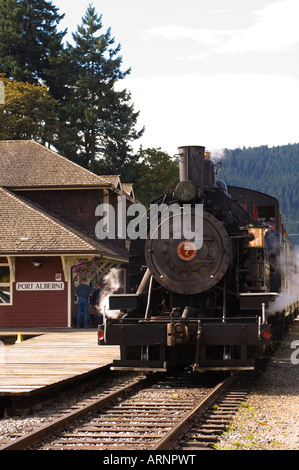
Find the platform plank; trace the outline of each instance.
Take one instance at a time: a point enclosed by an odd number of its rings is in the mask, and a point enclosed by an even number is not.
[[[119,359],[119,346],[97,346],[97,331],[75,331],[69,332],[46,332],[17,344],[6,346],[1,346],[0,351],[0,396],[12,395],[25,393],[26,395],[42,388],[51,386],[87,373],[105,368],[115,359]]]

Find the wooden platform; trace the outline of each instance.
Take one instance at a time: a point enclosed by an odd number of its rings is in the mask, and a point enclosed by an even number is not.
[[[25,396],[41,391],[41,389],[57,385],[81,375],[95,372],[107,367],[113,360],[119,358],[119,347],[111,346],[97,346],[97,330],[77,330],[69,329],[58,331],[30,331],[26,330],[23,337],[34,334],[39,335],[23,341],[19,344],[7,345],[0,344],[0,397]],[[0,331],[0,338],[3,342],[3,334],[7,337],[17,333],[6,331]]]

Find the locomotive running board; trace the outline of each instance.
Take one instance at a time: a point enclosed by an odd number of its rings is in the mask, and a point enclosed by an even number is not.
[[[199,361],[199,363],[193,365],[193,370],[202,372],[207,371],[221,371],[240,370],[238,371],[245,370],[255,370],[256,364],[254,359],[240,360],[232,360],[228,359],[226,360],[221,360]]]
[[[218,366],[220,367],[202,367],[198,366],[194,371],[198,372],[213,371],[244,371],[253,370],[256,368],[253,366],[238,366],[234,367],[232,366],[228,367],[222,366],[224,367]]]
[[[137,367],[123,366],[125,367],[117,366],[114,366],[110,367],[110,370],[117,371],[128,371],[147,372],[167,372],[167,368],[163,368],[147,367]]]
[[[151,361],[154,362],[151,366],[147,363],[142,364],[138,361],[132,361],[132,365],[128,364],[129,361],[124,362],[120,360],[114,360],[110,368],[110,370],[119,371],[126,371],[155,372],[167,372],[168,370],[168,363],[167,361],[161,362],[163,361]]]

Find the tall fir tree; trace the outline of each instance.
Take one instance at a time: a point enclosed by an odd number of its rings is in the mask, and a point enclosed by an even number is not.
[[[21,74],[23,66],[22,63],[22,41],[21,26],[20,22],[21,18],[19,5],[17,0],[0,0],[0,72],[10,78],[15,78]]]
[[[58,31],[58,26],[64,15],[60,15],[57,7],[54,6],[51,1],[43,0],[0,0],[0,73],[5,73],[7,78],[11,78],[33,84],[41,81],[49,87],[51,93],[54,97],[59,98],[61,94],[60,86],[63,86],[59,78],[60,70],[60,56],[63,49],[62,40],[67,31]]]
[[[74,45],[67,44],[67,49],[72,67],[71,95],[64,106],[65,117],[74,134],[74,148],[79,156],[82,164],[94,171],[109,173],[120,172],[129,161],[132,154],[130,143],[140,137],[145,129],[136,130],[137,121],[139,113],[134,111],[130,93],[125,89],[121,91],[116,91],[115,84],[126,77],[130,73],[130,69],[121,71],[122,59],[120,52],[120,45],[114,46],[115,40],[111,35],[111,28],[103,32],[102,16],[97,14],[94,7],[89,5],[81,24],[73,35]],[[60,152],[65,153],[63,142]]]

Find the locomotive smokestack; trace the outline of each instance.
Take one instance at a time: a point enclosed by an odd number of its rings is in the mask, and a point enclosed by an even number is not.
[[[205,147],[201,146],[187,146],[178,148],[179,156],[180,181],[184,181],[188,180],[193,182],[203,192],[204,184],[204,167],[205,151]]]

